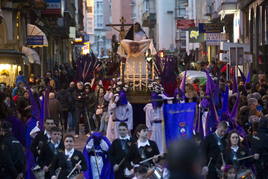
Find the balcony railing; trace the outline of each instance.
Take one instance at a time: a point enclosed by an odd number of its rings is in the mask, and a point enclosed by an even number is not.
[[[237,9],[237,0],[221,0],[221,3],[217,10],[218,12],[223,11],[229,10],[233,10]]]
[[[229,3],[233,4],[237,3],[237,0],[221,0],[221,4],[231,4]]]

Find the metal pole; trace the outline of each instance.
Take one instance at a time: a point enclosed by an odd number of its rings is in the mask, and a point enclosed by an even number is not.
[[[99,57],[99,35],[97,35],[97,53]]]

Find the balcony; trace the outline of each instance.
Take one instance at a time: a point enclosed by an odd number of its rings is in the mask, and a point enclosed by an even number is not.
[[[145,27],[151,27],[155,25],[156,23],[156,13],[152,13],[147,12],[143,13],[142,20],[142,25]]]
[[[255,0],[238,0],[238,5],[239,9],[243,9]]]
[[[132,1],[130,4],[130,6],[135,6],[136,4],[136,2]]]
[[[218,11],[220,14],[223,10],[225,14],[228,13],[226,14],[234,13],[231,11],[235,11],[237,8],[237,0],[221,0],[220,7],[219,5]]]

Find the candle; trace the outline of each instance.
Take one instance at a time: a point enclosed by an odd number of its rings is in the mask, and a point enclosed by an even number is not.
[[[127,64],[126,65],[126,83],[128,83],[129,75],[129,68]]]
[[[120,76],[122,81],[123,75],[122,71],[123,73],[122,68],[122,61],[120,64]]]
[[[148,88],[147,90],[148,86],[148,62],[146,62],[146,66],[145,69],[146,67],[145,71],[146,69],[146,74],[145,78],[146,86],[145,85],[146,89],[147,92]]]
[[[152,61],[152,80],[154,80],[154,61]]]
[[[136,66],[134,61],[133,63],[132,61],[133,66],[132,70],[133,70],[132,76],[133,80],[133,91],[135,91],[135,76],[136,72],[135,67]]]
[[[142,66],[141,62],[139,62],[140,76],[139,84],[140,90],[141,92],[142,88]]]

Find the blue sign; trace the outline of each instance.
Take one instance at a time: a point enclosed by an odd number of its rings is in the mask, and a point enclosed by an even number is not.
[[[219,23],[199,23],[199,33],[219,33],[223,32],[223,24]]]
[[[165,104],[164,107],[165,130],[166,142],[168,146],[172,141],[173,141],[179,138],[184,137],[192,137],[195,115],[196,107],[196,103],[177,103],[173,104]]]
[[[61,3],[61,0],[45,0],[46,3]]]
[[[44,40],[42,35],[28,35],[27,38],[27,45],[43,45],[44,44]]]
[[[47,5],[46,9],[42,11],[42,14],[53,15],[60,15],[64,12],[62,12],[62,7],[61,0],[45,0],[45,1]]]

